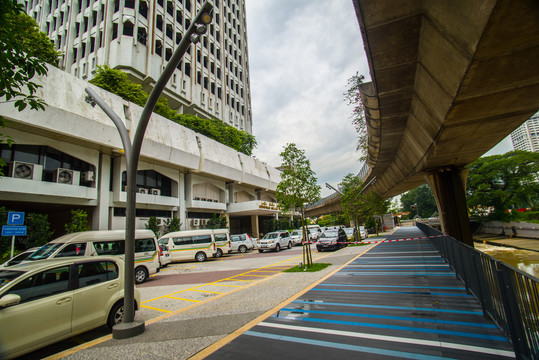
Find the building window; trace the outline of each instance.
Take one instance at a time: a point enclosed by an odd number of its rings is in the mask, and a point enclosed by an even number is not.
[[[146,2],[147,1],[140,1],[139,4],[139,14],[140,14],[145,18],[147,18],[148,10],[148,6]]]
[[[184,71],[185,75],[189,76],[190,78],[191,74],[191,67],[190,63],[186,62],[184,67]]]
[[[125,21],[123,25],[123,35],[126,36],[133,36],[134,30],[134,25],[129,21]]]
[[[163,50],[162,42],[159,40],[157,40],[155,44],[155,53],[160,56],[162,56],[162,48]]]
[[[138,42],[144,45],[146,45],[147,35],[146,29],[142,27],[139,27],[137,30],[137,38]]]

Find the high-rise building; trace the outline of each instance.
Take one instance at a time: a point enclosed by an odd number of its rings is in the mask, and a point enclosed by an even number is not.
[[[139,83],[149,92],[181,40],[184,33],[204,2],[200,0],[25,0],[26,12],[37,21],[41,30],[47,34],[62,53],[60,68],[82,79],[91,79],[99,64],[126,71],[132,80]],[[181,113],[192,114],[205,118],[216,118],[238,129],[252,133],[252,126],[245,7],[245,0],[209,0],[214,5],[213,20],[206,33],[196,45],[192,44],[169,81],[163,94],[167,97],[170,106]]]
[[[511,133],[511,139],[515,150],[521,150],[533,152],[539,152],[539,111],[537,113],[521,125],[521,126]]]

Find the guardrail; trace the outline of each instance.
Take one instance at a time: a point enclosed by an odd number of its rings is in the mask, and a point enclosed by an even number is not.
[[[539,279],[536,278],[498,260],[480,252],[469,246],[448,236],[443,236],[430,239],[434,245],[455,271],[459,279],[463,282],[470,293],[480,301],[484,314],[490,317],[511,340],[517,359],[539,359]],[[429,236],[444,234],[424,224],[417,223],[417,227]]]

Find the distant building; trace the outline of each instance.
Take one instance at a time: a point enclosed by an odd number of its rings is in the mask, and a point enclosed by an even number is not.
[[[81,79],[91,79],[99,64],[126,71],[132,80],[140,83],[147,92],[151,89],[181,40],[184,33],[202,5],[202,0],[32,0],[24,2],[27,13],[37,21],[41,30],[46,33],[63,54],[59,68]],[[196,115],[203,118],[216,118],[238,129],[252,133],[252,128],[245,6],[245,0],[209,0],[214,5],[213,19],[206,34],[197,45],[192,45],[181,61],[166,87],[164,93],[171,107],[181,113]]]
[[[539,152],[539,112],[538,112],[528,120],[521,125],[521,126],[511,133],[511,139],[515,150],[520,150],[534,152]]]

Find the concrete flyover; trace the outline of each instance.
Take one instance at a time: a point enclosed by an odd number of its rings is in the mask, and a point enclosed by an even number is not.
[[[539,2],[532,0],[427,0],[353,0],[369,64],[372,82],[361,86],[368,128],[368,169],[363,179],[366,184],[375,178],[367,190],[375,190],[385,198],[398,195],[427,181],[436,197],[445,233],[467,243],[472,243],[467,217],[465,194],[466,166],[484,154],[537,111],[539,107]]]

